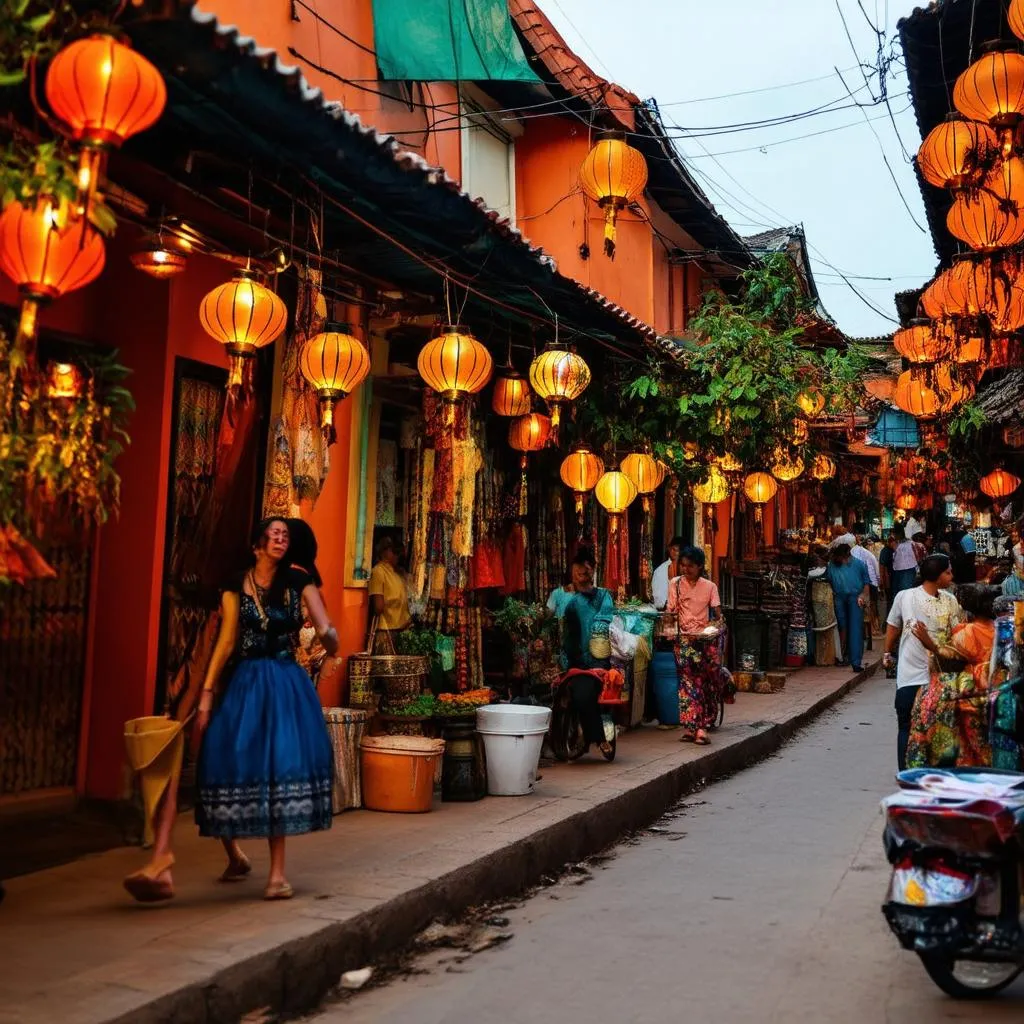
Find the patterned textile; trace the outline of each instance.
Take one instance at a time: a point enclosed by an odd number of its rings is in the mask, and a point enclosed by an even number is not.
[[[395,441],[383,439],[379,441],[376,480],[376,525],[390,527],[395,525],[397,497],[397,477],[398,447]]]
[[[675,645],[675,654],[679,683],[680,724],[687,730],[706,730],[716,725],[722,693],[721,658],[718,637],[690,641],[680,637]]]
[[[330,828],[332,816],[333,755],[319,701],[309,676],[295,663],[293,656],[302,622],[301,599],[297,590],[289,587],[283,607],[268,607],[266,593],[260,595],[268,618],[264,625],[254,600],[242,593],[239,656],[204,736],[198,764],[198,799],[194,815],[201,835],[222,838],[248,838],[292,835]]]
[[[991,623],[974,622],[955,627],[950,645],[968,664],[964,670],[953,672],[933,672],[929,685],[920,689],[913,707],[907,757],[907,767],[991,767],[993,754],[989,736],[988,668],[994,639],[994,629]]]

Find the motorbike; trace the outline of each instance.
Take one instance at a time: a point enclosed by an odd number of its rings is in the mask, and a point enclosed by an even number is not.
[[[899,791],[882,801],[885,820],[884,843],[892,873],[883,911],[889,926],[904,948],[917,954],[930,978],[946,994],[957,999],[980,999],[992,996],[1011,985],[1024,969],[1024,774],[993,769],[910,769],[897,775]]]
[[[550,743],[556,758],[561,761],[575,761],[584,755],[588,750],[578,713],[573,703],[570,688],[574,673],[566,673],[553,687],[552,715],[549,731]],[[596,677],[603,686],[598,701],[600,707],[604,736],[611,749],[609,753],[603,755],[608,762],[614,761],[617,745],[617,730],[614,719],[614,709],[629,704],[621,698],[622,682],[609,684],[608,673],[601,670],[595,670],[590,673]]]

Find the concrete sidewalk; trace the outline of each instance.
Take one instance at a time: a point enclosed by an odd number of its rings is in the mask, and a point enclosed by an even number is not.
[[[407,816],[358,811],[341,815],[331,831],[290,842],[288,874],[298,893],[292,902],[267,904],[260,900],[267,856],[263,843],[246,843],[255,868],[252,880],[232,886],[213,883],[223,866],[220,845],[199,839],[185,820],[178,835],[177,899],[152,908],[133,904],[120,887],[121,878],[142,864],[143,853],[127,847],[12,880],[0,916],[0,1023],[5,1024],[113,1024],[119,1022],[226,1024],[261,1006],[300,1011],[311,1006],[337,982],[342,971],[366,965],[382,953],[402,945],[429,922],[485,900],[517,893],[544,874],[598,851],[626,831],[647,824],[703,780],[743,768],[774,750],[871,672],[875,666],[851,679],[848,669],[805,669],[790,677],[785,692],[775,695],[740,694],[709,748],[678,743],[678,733],[639,729],[620,738],[617,759],[611,766],[599,758],[546,768],[533,796],[489,799],[469,804],[436,803],[431,814]]]

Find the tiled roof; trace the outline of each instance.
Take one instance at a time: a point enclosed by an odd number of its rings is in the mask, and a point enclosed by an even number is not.
[[[604,107],[623,130],[635,131],[635,107],[641,102],[636,95],[596,74],[585,62],[570,49],[565,40],[547,17],[532,0],[508,0],[509,11],[514,23],[550,77],[569,93],[596,107]]]
[[[764,252],[775,252],[784,250],[795,237],[803,236],[803,229],[798,226],[771,229],[749,236],[743,236],[743,240],[750,250]]]

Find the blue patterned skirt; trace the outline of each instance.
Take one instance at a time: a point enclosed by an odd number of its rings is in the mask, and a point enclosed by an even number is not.
[[[333,754],[317,694],[307,673],[291,659],[258,658],[241,660],[231,676],[219,706],[215,708],[202,743],[197,767],[198,793],[195,816],[201,835],[225,839],[288,836],[330,828],[332,821]]]

